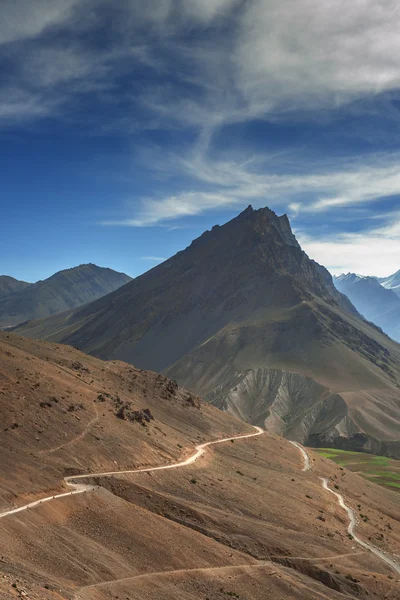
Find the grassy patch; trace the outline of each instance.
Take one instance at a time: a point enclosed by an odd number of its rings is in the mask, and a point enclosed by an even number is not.
[[[317,450],[318,453],[325,458],[335,458],[337,455],[333,453],[325,451],[319,450]]]
[[[387,457],[368,454],[331,448],[312,449],[321,456],[332,460],[337,464],[361,475],[370,481],[393,490],[400,490],[400,461],[395,460]]]

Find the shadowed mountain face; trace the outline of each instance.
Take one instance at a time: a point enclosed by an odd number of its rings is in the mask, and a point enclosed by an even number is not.
[[[3,275],[4,276],[0,276],[0,300],[11,294],[15,293],[27,288],[32,284],[22,281],[18,280],[12,277]]]
[[[338,290],[347,296],[367,320],[372,322],[382,328],[384,332],[397,341],[400,342],[400,297],[395,294],[390,287],[383,287],[376,278],[360,276],[352,273],[347,273],[334,278],[334,282]]]
[[[131,280],[127,275],[105,268],[98,267],[92,264],[87,264],[59,272],[47,279],[33,284],[25,284],[25,282],[15,282],[21,285],[14,285],[14,292],[4,297],[0,297],[0,327],[11,327],[28,320],[46,317],[87,303],[108,294]],[[0,287],[2,282],[0,277]]]
[[[400,453],[399,433],[400,413],[398,394],[400,347],[363,319],[348,299],[337,291],[327,270],[308,258],[295,239],[286,216],[280,217],[267,208],[255,211],[250,207],[229,223],[206,232],[186,249],[112,294],[80,309],[20,327],[17,331],[23,335],[68,343],[99,357],[125,360],[141,367],[165,372],[187,387],[221,408],[240,415],[245,419],[304,442],[335,445],[342,441],[356,439],[357,445],[375,451]]]

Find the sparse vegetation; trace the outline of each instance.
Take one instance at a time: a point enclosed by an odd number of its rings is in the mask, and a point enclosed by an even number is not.
[[[131,421],[141,423],[144,427],[148,423],[155,419],[154,418],[149,409],[132,410],[130,401],[122,404],[115,414],[119,419]]]
[[[48,401],[41,401],[39,404],[39,406],[43,408],[47,407],[51,408],[52,407],[52,403]]]
[[[69,412],[73,412],[84,409],[84,407],[82,403],[76,404],[72,403],[68,406],[67,411]]]

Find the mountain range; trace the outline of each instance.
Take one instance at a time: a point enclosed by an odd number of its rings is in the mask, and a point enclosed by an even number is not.
[[[30,283],[23,281],[18,280],[12,277],[3,275],[5,276],[0,276],[0,300],[16,292],[18,292],[26,288],[31,285]]]
[[[47,279],[31,284],[19,281],[7,276],[0,277],[0,328],[8,328],[29,320],[46,317],[90,302],[110,293],[131,280],[129,276],[111,269],[99,267],[93,264],[84,264],[76,267],[58,272]]]
[[[80,308],[20,326],[15,331],[21,335],[70,344],[99,358],[126,361],[142,368],[164,372],[182,385],[220,408],[249,422],[309,445],[338,447],[369,451],[400,457],[399,423],[400,346],[363,318],[347,297],[337,290],[328,271],[307,256],[293,234],[286,214],[280,217],[267,208],[256,210],[249,208],[224,226],[215,226],[197,239],[186,249],[112,293]]]
[[[353,273],[347,273],[334,278],[335,285],[340,292],[346,295],[367,320],[372,322],[380,327],[387,334],[393,339],[400,342],[400,296],[395,293],[396,285],[396,275],[384,280],[380,283],[378,279],[374,277],[357,275]],[[394,288],[390,287],[393,282]]]

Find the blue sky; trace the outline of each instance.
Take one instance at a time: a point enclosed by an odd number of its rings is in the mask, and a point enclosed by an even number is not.
[[[206,229],[229,220],[250,203],[255,207],[267,206],[290,217],[294,231],[307,253],[336,273],[349,270],[364,274],[388,275],[400,268],[400,12],[397,1],[288,0],[284,3],[267,0],[112,0],[2,0],[0,27],[0,149],[1,178],[0,273],[31,281],[47,277],[57,270],[89,261],[137,275],[183,248]]]

